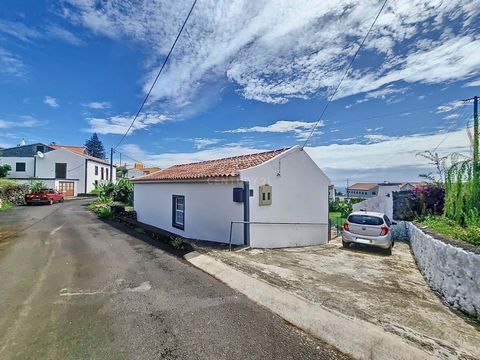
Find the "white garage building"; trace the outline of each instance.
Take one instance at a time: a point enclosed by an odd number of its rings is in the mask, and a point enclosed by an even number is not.
[[[291,247],[326,243],[328,239],[328,186],[330,181],[304,150],[297,147],[283,149],[216,160],[173,166],[164,170],[134,179],[134,206],[139,221],[177,235],[190,239],[228,243],[232,229],[231,239],[233,244],[243,244],[258,248],[275,247]]]

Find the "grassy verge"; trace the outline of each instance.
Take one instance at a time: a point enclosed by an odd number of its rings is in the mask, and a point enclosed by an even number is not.
[[[460,240],[476,246],[480,246],[480,227],[472,227],[464,228],[458,225],[454,222],[442,216],[430,216],[423,219],[418,222],[427,227],[434,232],[447,236],[456,240]]]
[[[344,223],[345,219],[346,218],[342,217],[341,212],[329,212],[329,218],[331,222],[333,225],[337,224],[340,226]]]
[[[0,211],[5,211],[13,207],[13,205],[6,201],[3,201],[1,202]]]

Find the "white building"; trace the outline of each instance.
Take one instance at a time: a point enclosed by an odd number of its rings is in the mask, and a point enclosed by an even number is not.
[[[134,184],[134,205],[139,221],[167,231],[168,233],[191,239],[228,243],[232,221],[243,221],[248,223],[233,223],[232,228],[232,244],[247,244],[253,247],[291,247],[326,243],[328,239],[328,191],[329,179],[318,167],[305,151],[298,147],[190,164],[178,165],[133,180]]]
[[[90,156],[85,154],[85,148],[72,146],[47,145],[40,143],[25,145],[7,149],[0,150],[0,165],[9,164],[12,169],[6,177],[22,182],[29,183],[32,181],[43,181],[48,187],[57,189],[62,192],[67,196],[75,196],[80,193],[87,193],[93,190],[96,184],[106,182],[110,179],[110,164],[104,160]],[[112,181],[116,181],[116,172],[114,167],[112,174]]]

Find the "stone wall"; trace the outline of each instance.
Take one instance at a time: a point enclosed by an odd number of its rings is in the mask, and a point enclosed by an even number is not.
[[[412,223],[408,223],[411,247],[419,269],[432,289],[436,291],[449,305],[480,320],[480,254],[471,252],[436,239],[422,231]]]

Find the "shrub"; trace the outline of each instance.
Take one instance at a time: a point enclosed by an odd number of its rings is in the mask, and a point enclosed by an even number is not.
[[[418,186],[411,190],[413,194],[414,208],[413,210],[420,216],[429,215],[442,214],[444,210],[445,194],[445,190],[443,186],[439,184],[432,183]]]
[[[115,201],[119,201],[129,205],[133,204],[133,186],[132,182],[128,179],[124,178],[121,178],[116,182],[115,186],[114,195],[114,199]]]
[[[30,186],[30,192],[33,193],[40,191],[40,190],[48,188],[48,186],[42,181],[31,181]]]
[[[29,191],[29,186],[26,184],[19,184],[12,180],[8,179],[0,179],[0,199],[9,203],[12,205],[21,205],[25,203],[24,197]]]
[[[179,249],[183,249],[184,247],[184,240],[182,237],[176,236],[178,237],[170,237],[170,243],[172,247],[178,250]]]
[[[5,164],[0,166],[0,178],[5,178],[7,175],[10,170],[11,172],[11,166],[7,164]]]
[[[111,182],[105,182],[107,183],[103,183],[96,185],[96,187],[94,191],[98,194],[99,197],[106,197],[113,198],[113,197],[115,190],[115,185]]]

